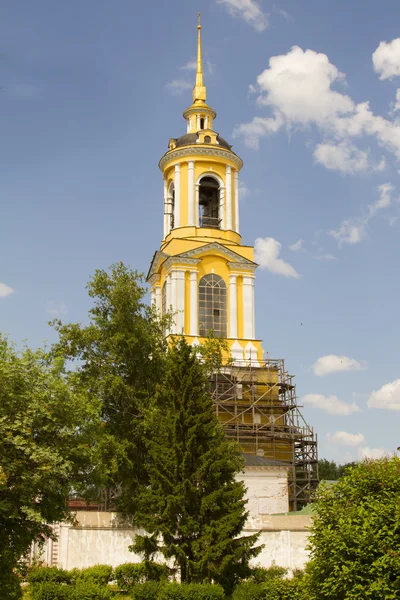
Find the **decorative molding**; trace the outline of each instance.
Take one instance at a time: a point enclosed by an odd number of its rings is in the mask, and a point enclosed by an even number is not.
[[[184,148],[174,149],[169,151],[160,159],[159,166],[160,170],[163,171],[168,163],[175,160],[189,156],[216,156],[233,162],[239,171],[243,167],[243,162],[236,154],[231,151],[218,148],[204,147],[200,147],[195,144]]]
[[[229,262],[227,263],[230,268],[230,269],[234,269],[254,271],[258,266],[256,263],[249,264],[241,262]]]
[[[198,114],[199,113],[210,116],[214,119],[216,118],[216,114],[217,114],[213,109],[207,106],[192,106],[190,107],[184,111],[183,115],[185,119],[194,114]]]
[[[187,257],[194,257],[205,252],[209,252],[213,250],[220,252],[233,261],[236,261],[232,264],[240,265],[240,268],[244,268],[243,265],[247,265],[253,269],[257,268],[257,264],[241,256],[235,252],[227,248],[223,245],[218,242],[213,242],[191,250],[176,256]]]
[[[184,253],[180,255],[173,256],[169,256],[163,264],[164,269],[168,269],[176,265],[181,264],[197,265],[200,261],[200,259],[191,258],[187,258]]]
[[[171,256],[161,251],[156,251],[153,257],[146,279],[149,283],[153,275],[157,274],[161,262],[165,260]]]

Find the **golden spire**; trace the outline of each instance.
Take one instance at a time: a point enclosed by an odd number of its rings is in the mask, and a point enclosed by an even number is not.
[[[201,32],[200,13],[198,13],[198,27],[197,25],[198,33],[198,45],[197,62],[196,83],[193,89],[193,103],[198,102],[205,102],[206,98],[206,87],[204,86],[203,79],[202,51]]]

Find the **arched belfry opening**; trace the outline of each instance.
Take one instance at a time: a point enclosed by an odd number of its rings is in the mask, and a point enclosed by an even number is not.
[[[220,229],[221,218],[219,213],[220,197],[220,189],[218,181],[212,177],[207,176],[200,179],[199,192],[199,223],[200,227]]]
[[[199,283],[199,335],[206,338],[211,331],[215,337],[227,338],[227,287],[224,280],[218,275],[211,273],[202,277]]]

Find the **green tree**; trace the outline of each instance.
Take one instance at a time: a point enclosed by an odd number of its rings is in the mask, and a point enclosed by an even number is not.
[[[311,593],[319,600],[367,600],[396,599],[400,597],[400,460],[396,457],[373,461],[367,460],[352,468],[332,487],[320,485],[315,503],[317,512],[312,525],[310,539],[311,561],[307,569]]]
[[[160,550],[167,559],[174,559],[183,583],[217,581],[230,593],[237,580],[250,575],[249,560],[258,554],[261,548],[254,548],[258,535],[240,536],[247,517],[244,498],[245,488],[235,477],[243,468],[243,459],[237,445],[227,441],[215,413],[209,393],[205,367],[184,339],[178,339],[168,352],[165,376],[146,415],[146,435],[149,460],[149,485],[141,488],[137,503],[136,522],[151,535],[142,539],[139,535],[133,550],[149,554],[157,550],[157,539],[161,538]]]
[[[33,352],[27,349],[19,354],[4,337],[0,337],[0,586],[3,598],[18,598],[20,592],[12,573],[21,557],[28,551],[33,541],[41,541],[51,534],[51,527],[46,524],[68,519],[69,515],[67,500],[72,490],[77,490],[87,481],[91,471],[90,458],[97,427],[98,403],[88,395],[73,392],[70,383],[65,377],[63,359],[51,360],[44,351]]]
[[[162,376],[166,352],[166,343],[163,333],[168,318],[160,320],[153,309],[144,301],[147,292],[143,282],[143,277],[120,262],[111,266],[109,271],[97,270],[87,286],[89,295],[95,303],[89,311],[89,325],[63,324],[59,321],[52,322],[59,335],[59,341],[54,347],[54,355],[60,355],[71,361],[77,373],[76,384],[80,390],[90,389],[101,401],[103,425],[102,441],[99,445],[98,468],[98,486],[118,488],[119,495],[117,500],[129,514],[135,510],[135,490],[138,484],[146,479],[146,451],[143,441],[142,429],[143,411]]]
[[[348,463],[342,465],[338,464],[334,461],[330,461],[326,459],[320,459],[318,462],[318,471],[320,480],[337,480],[345,474],[348,469],[358,464],[356,462]]]

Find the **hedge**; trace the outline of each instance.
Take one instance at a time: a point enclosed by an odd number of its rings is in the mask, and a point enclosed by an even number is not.
[[[31,600],[75,600],[74,592],[74,588],[67,585],[60,584],[53,581],[49,581],[42,583],[35,583],[30,590]]]
[[[165,565],[150,561],[146,561],[139,563],[127,563],[117,566],[114,572],[114,575],[119,587],[125,590],[129,590],[135,585],[144,583],[147,581],[158,581],[167,580],[171,570]]]
[[[70,583],[71,579],[71,573],[57,567],[54,566],[50,567],[33,567],[28,571],[27,579],[30,584],[36,584],[48,582],[63,583]]]

